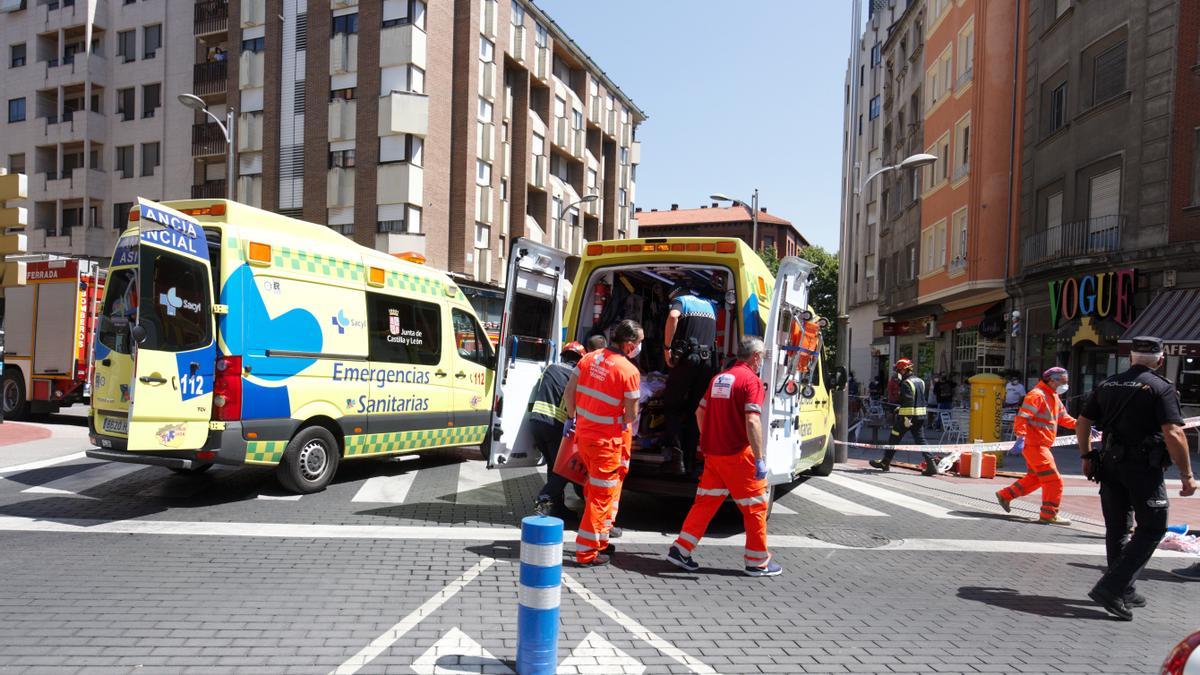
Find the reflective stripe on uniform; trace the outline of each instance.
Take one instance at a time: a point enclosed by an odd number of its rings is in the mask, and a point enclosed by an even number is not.
[[[593,477],[588,477],[589,484],[599,487],[610,488],[616,487],[619,483],[619,479],[601,479]]]
[[[745,405],[744,409],[746,412],[750,412],[761,413],[761,406],[757,404],[750,403]]]
[[[698,545],[698,539],[692,535],[685,532],[681,532],[678,536],[678,539],[689,544],[693,547]]]
[[[729,495],[730,491],[727,489],[718,489],[698,488],[696,492],[697,496],[703,496],[724,497]]]
[[[1056,430],[1057,425],[1051,422],[1046,422],[1039,419],[1032,419],[1028,421],[1029,425],[1039,428],[1051,430]]]
[[[592,413],[581,407],[577,407],[577,414],[587,420],[600,424],[614,424],[618,423],[615,417],[598,415]]]
[[[567,418],[566,412],[563,407],[557,406],[541,401],[534,401],[531,412],[555,419],[561,422],[565,422]]]
[[[632,391],[624,392],[624,398],[632,400],[636,400],[640,398],[640,390],[636,390]]]
[[[609,395],[586,386],[581,385],[577,385],[577,392],[590,396],[610,405],[617,405],[621,402],[619,400]]]
[[[765,492],[756,496],[740,499],[734,499],[735,504],[746,506],[761,503],[765,503],[769,500],[767,495]]]
[[[769,560],[770,556],[769,552],[765,551],[757,551],[750,549],[744,549],[744,559],[748,561],[759,562],[764,563]]]
[[[1021,407],[1021,411],[1030,413],[1031,415],[1038,413],[1038,409],[1034,406],[1027,403],[1023,403]]]
[[[927,414],[927,411],[925,407],[900,407],[898,410],[898,414],[902,416],[923,416]]]
[[[1037,476],[1051,476],[1057,474],[1057,471],[1053,469],[1047,469],[1049,470],[1039,471],[1035,472]]]
[[[597,534],[580,528],[577,532],[577,539],[585,539],[598,542],[606,540],[607,536]]]

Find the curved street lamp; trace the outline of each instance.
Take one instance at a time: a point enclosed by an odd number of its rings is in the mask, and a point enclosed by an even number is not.
[[[924,153],[917,153],[906,158],[896,165],[882,167],[868,175],[855,194],[860,194],[875,177],[884,173],[897,169],[907,169],[920,167],[935,163],[938,159],[935,155]]]
[[[227,200],[236,201],[236,189],[234,163],[236,132],[234,121],[235,109],[230,105],[226,104],[226,120],[223,122],[209,110],[207,104],[200,97],[190,93],[186,93],[177,95],[177,100],[186,107],[204,113],[216,123],[221,131],[227,143],[227,155],[226,159],[227,169]]]
[[[717,201],[725,201],[740,205],[747,210],[751,218],[752,226],[751,245],[752,249],[757,250],[758,246],[758,214],[759,210],[758,203],[759,198],[758,189],[754,188],[751,203],[748,207],[744,200],[736,200],[722,193],[714,193],[710,195],[710,199]]]
[[[560,244],[557,248],[561,248],[562,234],[561,229],[562,227],[563,215],[567,213],[573,208],[581,204],[594,202],[599,199],[599,195],[595,194],[591,194],[583,197],[576,201],[569,204],[561,209],[556,217],[556,238]]]

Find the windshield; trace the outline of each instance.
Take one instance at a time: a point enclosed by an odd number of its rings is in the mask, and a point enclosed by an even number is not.
[[[105,299],[99,324],[98,338],[101,343],[113,351],[122,354],[131,354],[129,329],[136,319],[138,304],[136,277],[136,268],[125,268],[110,272],[106,284]]]

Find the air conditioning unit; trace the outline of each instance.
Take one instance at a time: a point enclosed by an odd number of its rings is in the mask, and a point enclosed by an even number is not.
[[[938,330],[937,323],[933,321],[931,321],[926,324],[926,338],[936,338],[940,336],[940,331]]]

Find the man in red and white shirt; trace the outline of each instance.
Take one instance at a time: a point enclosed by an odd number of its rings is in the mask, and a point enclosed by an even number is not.
[[[764,399],[764,386],[757,374],[764,362],[764,345],[761,339],[749,337],[741,340],[735,364],[712,379],[696,413],[701,432],[700,446],[704,459],[704,469],[700,478],[695,501],[684,523],[680,534],[667,555],[667,560],[690,572],[701,567],[690,557],[712,518],[726,498],[731,496],[743,514],[746,537],[744,556],[746,574],[752,576],[775,576],[782,572],[781,566],[771,560],[766,541],[766,526],[768,503],[765,460],[762,445],[761,409]]]

